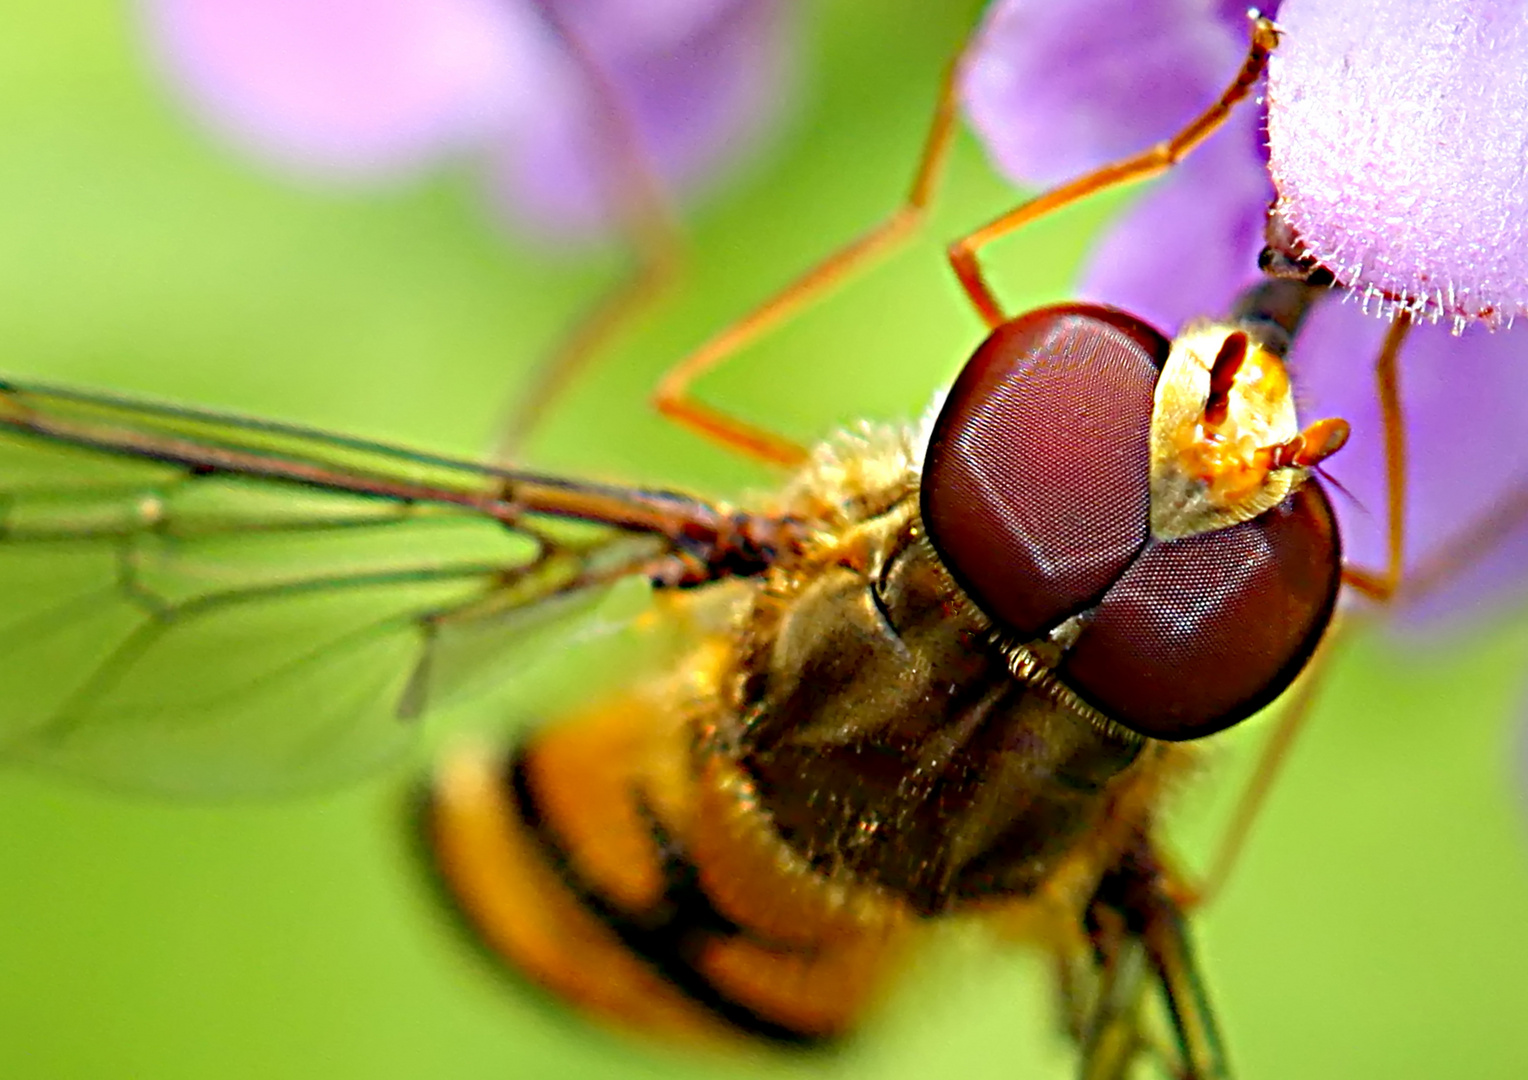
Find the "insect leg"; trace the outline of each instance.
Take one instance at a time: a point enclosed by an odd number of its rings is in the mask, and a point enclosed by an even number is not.
[[[1180,1074],[1189,1080],[1217,1080],[1231,1075],[1211,1005],[1193,953],[1185,915],[1177,905],[1164,897],[1163,905],[1152,914],[1144,935],[1145,947],[1171,1015],[1177,1042],[1183,1055]]]
[[[1217,100],[1178,133],[1138,154],[1114,161],[1032,197],[1004,214],[951,244],[947,253],[954,272],[980,316],[993,329],[1007,320],[977,259],[978,250],[993,241],[1051,213],[1094,194],[1122,184],[1147,179],[1167,171],[1210,136],[1227,119],[1233,109],[1248,96],[1263,73],[1279,36],[1273,22],[1259,16],[1253,20],[1249,48],[1242,67]]]
[[[598,126],[597,144],[605,149],[608,160],[606,194],[633,261],[633,267],[586,310],[533,370],[529,387],[518,391],[504,409],[504,419],[494,456],[496,460],[513,461],[533,428],[548,409],[635,318],[664,295],[682,273],[685,242],[661,183],[641,148],[632,117],[621,105],[620,96],[599,64],[556,10],[556,5],[538,1],[534,6],[563,46],[589,93],[591,121]]]
[[[1252,775],[1243,787],[1235,807],[1215,846],[1209,865],[1197,882],[1183,884],[1179,899],[1184,906],[1198,908],[1208,903],[1222,890],[1283,767],[1298,735],[1303,731],[1323,678],[1330,651],[1330,644],[1323,646],[1309,664],[1292,690],[1258,756]]]
[[[1343,582],[1374,600],[1385,604],[1392,599],[1400,585],[1403,574],[1407,463],[1407,448],[1399,382],[1398,357],[1412,326],[1411,316],[1404,311],[1397,314],[1388,329],[1374,368],[1376,387],[1382,413],[1386,480],[1386,519],[1387,555],[1385,568],[1380,571],[1354,566],[1343,566]]]
[[[1488,553],[1504,538],[1528,520],[1528,478],[1523,478],[1499,500],[1492,510],[1480,517],[1454,536],[1436,552],[1407,573],[1403,592],[1404,599],[1412,600],[1425,596],[1445,584],[1458,571],[1473,564]]]
[[[1142,1021],[1152,974],[1144,944],[1136,937],[1121,943],[1116,955],[1110,957],[1100,971],[1098,957],[1092,953],[1060,964],[1059,978],[1067,1032],[1079,1048],[1080,1076],[1085,1080],[1124,1080],[1133,1075],[1130,1068],[1143,1057],[1155,1058],[1169,1075],[1183,1077],[1180,1051],[1164,1042],[1162,1034]],[[1093,990],[1091,997],[1082,990],[1085,985]]]
[[[1382,414],[1386,481],[1386,565],[1382,571],[1347,565],[1343,566],[1343,582],[1381,605],[1391,602],[1400,586],[1404,568],[1407,447],[1397,362],[1413,321],[1402,311],[1390,325],[1373,369]],[[1253,773],[1244,788],[1201,881],[1185,888],[1184,903],[1200,907],[1222,889],[1310,712],[1333,643],[1328,640],[1306,668],[1261,751]],[[1333,636],[1345,631],[1339,624]]]
[[[955,119],[955,87],[959,63],[958,59],[944,78],[911,186],[903,203],[878,224],[826,258],[757,307],[716,334],[664,373],[653,395],[653,406],[665,417],[745,456],[788,467],[799,465],[807,452],[796,443],[693,398],[690,385],[700,376],[856,274],[892,253],[914,234],[923,221],[943,174]]]
[[[1087,912],[1087,927],[1101,965],[1100,987],[1091,1012],[1083,1026],[1081,1077],[1085,1080],[1119,1080],[1129,1074],[1131,1064],[1143,1053],[1150,1053],[1183,1080],[1225,1080],[1229,1070],[1214,1014],[1196,964],[1184,912],[1173,895],[1177,890],[1143,833],[1104,876]],[[1159,1044],[1144,1023],[1145,998],[1152,981],[1160,987],[1172,1024],[1174,1049]]]
[[[1528,477],[1521,478],[1498,498],[1490,509],[1473,519],[1402,576],[1404,545],[1404,500],[1406,488],[1406,443],[1401,411],[1396,360],[1400,344],[1410,326],[1410,316],[1401,311],[1390,328],[1376,373],[1384,422],[1387,468],[1388,564],[1385,571],[1377,572],[1355,567],[1344,567],[1344,580],[1382,604],[1398,596],[1408,601],[1422,598],[1447,583],[1456,573],[1483,558],[1503,539],[1528,520]]]
[[[1080,1041],[1081,1063],[1079,1075],[1083,1080],[1124,1080],[1143,1048],[1142,1037],[1143,1015],[1149,970],[1143,945],[1138,938],[1130,937],[1123,940],[1107,960],[1095,1007],[1085,1020]]]
[[[492,460],[514,463],[532,431],[550,408],[635,320],[669,291],[682,274],[684,243],[681,232],[666,212],[636,220],[632,212],[622,215],[628,218],[625,229],[634,264],[624,277],[595,300],[573,323],[551,350],[536,363],[528,388],[516,389],[514,400],[505,406],[505,418]]]

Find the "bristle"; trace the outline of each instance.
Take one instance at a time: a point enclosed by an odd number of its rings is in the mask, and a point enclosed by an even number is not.
[[[1354,21],[1340,5],[1310,4],[1285,15],[1292,25],[1270,69],[1268,122],[1270,166],[1279,193],[1274,214],[1305,251],[1351,289],[1361,310],[1387,320],[1401,313],[1458,330],[1475,323],[1502,330],[1528,307],[1528,160],[1522,152],[1528,95],[1503,93],[1528,62],[1528,24],[1514,17],[1483,21],[1454,5],[1419,24],[1406,7],[1375,6],[1371,17]],[[1457,122],[1467,111],[1472,123]]]

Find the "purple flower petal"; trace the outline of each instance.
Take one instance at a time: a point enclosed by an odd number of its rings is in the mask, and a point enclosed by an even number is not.
[[[1182,163],[1127,211],[1095,244],[1080,279],[1079,294],[1132,311],[1171,335],[1193,317],[1225,315],[1238,293],[1258,279],[1257,256],[1263,244],[1265,208],[1273,192],[1260,156],[1249,153],[1243,131],[1223,131]],[[1248,110],[1228,123],[1256,128],[1256,114]]]
[[[790,59],[791,8],[777,0],[668,0],[652,6],[620,0],[579,3],[560,0],[569,31],[584,45],[613,90],[650,169],[670,189],[691,190],[757,148],[762,133],[781,112]],[[567,58],[560,71],[542,85],[536,104],[495,152],[492,185],[501,208],[533,231],[554,234],[589,232],[607,228],[619,194],[611,189],[622,177],[619,157],[599,116],[605,105]]]
[[[999,171],[1018,184],[1045,186],[1138,150],[1177,131],[1217,97],[1245,54],[1247,34],[1223,23],[1212,0],[1001,0],[992,7],[967,57],[959,93],[967,116]]]
[[[1433,317],[1501,324],[1528,310],[1528,82],[1528,16],[1519,0],[1440,3],[1436,0],[1287,0],[1280,13],[1284,36],[1270,73],[1269,122],[1273,174],[1280,193],[1279,211],[1313,256],[1333,270],[1342,282]]]
[[[298,173],[318,177],[361,178],[410,171],[443,152],[465,145],[506,122],[522,86],[537,82],[539,65],[526,14],[517,4],[486,0],[150,0],[145,9],[150,35],[168,73],[210,125],[254,153]]]
[[[978,41],[963,90],[972,119],[1006,172],[1031,183],[1056,180],[1149,145],[1214,99],[1242,56],[1245,12],[1225,2],[1194,5],[1178,0],[1123,6],[1092,0],[1082,9],[1031,0],[1010,0],[994,9]],[[1407,550],[1409,571],[1431,566],[1500,501],[1528,492],[1528,365],[1521,362],[1522,345],[1507,336],[1472,333],[1458,339],[1431,325],[1414,329],[1401,364],[1405,412],[1411,443]],[[1082,294],[1138,312],[1170,332],[1193,316],[1223,314],[1239,290],[1256,279],[1255,260],[1271,190],[1257,145],[1256,112],[1243,108],[1220,134],[1147,193],[1100,241],[1083,275]],[[1292,356],[1304,417],[1341,416],[1353,423],[1354,437],[1328,469],[1354,496],[1336,495],[1348,554],[1360,564],[1381,569],[1385,559],[1383,439],[1372,369],[1386,326],[1335,296],[1313,314]],[[1445,586],[1409,608],[1406,621],[1414,627],[1446,613],[1457,620],[1528,592],[1527,526],[1503,538],[1487,557],[1457,567]],[[1340,135],[1321,151],[1340,167],[1352,157]],[[1187,94],[1170,110],[1164,84],[1173,79]],[[1372,7],[1368,16],[1348,19],[1370,37],[1376,35]],[[1369,223],[1374,232],[1394,231],[1395,221],[1384,216]],[[1159,59],[1140,64],[1134,86],[1128,73],[1143,53]],[[1523,134],[1507,142],[1522,163]],[[1281,8],[1281,20],[1289,24],[1299,0]],[[1486,247],[1503,240],[1500,232],[1478,241]],[[1218,52],[1204,47],[1218,35],[1224,42]],[[1387,39],[1405,44],[1406,35],[1396,31]]]
[[[1411,451],[1408,471],[1407,572],[1415,573],[1458,550],[1459,539],[1528,484],[1528,375],[1521,337],[1477,328],[1457,337],[1442,327],[1425,324],[1414,327],[1401,357],[1400,372],[1404,411]],[[1385,563],[1385,486],[1382,424],[1372,371],[1387,325],[1334,296],[1312,314],[1290,357],[1304,420],[1341,415],[1354,430],[1348,445],[1323,466],[1353,497],[1334,492],[1347,559],[1377,570]],[[1409,627],[1454,625],[1522,600],[1528,590],[1528,524],[1496,539],[1483,559],[1470,554],[1439,587],[1406,607],[1404,618]]]
[[[637,154],[662,184],[690,189],[756,147],[760,133],[781,109],[793,9],[781,0],[145,0],[149,33],[172,81],[214,128],[258,156],[302,175],[350,180],[392,177],[452,153],[474,148],[490,160],[494,201],[520,222],[546,235],[598,231],[610,225],[629,166],[612,139],[612,113],[634,130]]]

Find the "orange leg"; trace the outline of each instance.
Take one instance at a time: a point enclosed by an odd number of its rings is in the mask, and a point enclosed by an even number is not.
[[[1494,508],[1451,538],[1441,549],[1407,574],[1403,594],[1407,600],[1423,597],[1445,584],[1461,569],[1474,563],[1486,555],[1507,535],[1528,520],[1528,479],[1524,479],[1500,499]]]
[[[955,95],[960,61],[946,75],[910,192],[902,205],[878,225],[826,259],[676,364],[661,380],[654,394],[654,405],[661,414],[748,457],[789,467],[802,463],[807,451],[797,443],[694,399],[690,387],[696,379],[850,277],[895,250],[913,234],[924,219],[946,162],[955,118]],[[949,257],[964,287],[987,322],[994,327],[1005,320],[975,259],[977,250],[995,238],[1095,192],[1163,172],[1211,134],[1259,79],[1278,37],[1272,23],[1261,18],[1254,21],[1251,45],[1242,70],[1216,103],[1171,140],[1137,156],[1110,165],[1039,196],[952,245]]]
[[[797,466],[807,457],[803,446],[693,398],[690,388],[696,379],[859,272],[892,253],[914,234],[925,218],[945,166],[954,123],[957,61],[945,77],[911,188],[903,203],[879,224],[823,260],[772,297],[705,342],[664,374],[654,393],[653,404],[662,415],[745,456],[787,467]]]
[[[1399,355],[1413,323],[1410,316],[1401,312],[1390,325],[1373,369],[1381,408],[1385,454],[1387,565],[1379,571],[1354,566],[1343,566],[1343,582],[1382,605],[1393,601],[1400,586],[1404,569],[1407,449],[1398,370]],[[1261,752],[1254,773],[1244,789],[1202,881],[1191,890],[1194,905],[1205,903],[1223,887],[1309,714],[1331,646],[1329,641],[1311,661],[1280,715]]]
[[[684,243],[678,227],[666,216],[642,222],[629,218],[625,230],[637,264],[626,277],[599,297],[534,369],[529,387],[518,390],[507,406],[493,460],[514,463],[530,434],[553,405],[589,367],[634,321],[667,293],[682,273]]]
[[[991,242],[1049,214],[1106,189],[1159,175],[1175,165],[1206,139],[1225,121],[1234,107],[1249,95],[1263,72],[1279,37],[1273,22],[1261,17],[1254,19],[1249,47],[1243,66],[1216,102],[1171,138],[1133,156],[1115,161],[1039,194],[950,245],[947,255],[955,274],[980,316],[993,329],[1007,320],[978,261],[977,252]]]
[[[645,310],[653,304],[678,280],[683,262],[684,238],[667,200],[664,188],[643,152],[632,119],[622,107],[620,97],[603,70],[551,4],[537,2],[538,11],[577,68],[591,100],[592,121],[599,126],[598,140],[607,157],[607,195],[621,232],[634,256],[635,268],[594,303],[532,373],[530,385],[506,405],[495,458],[512,462],[530,433],[554,403],[607,347]]]
[[[1274,726],[1261,749],[1252,775],[1245,785],[1229,820],[1216,844],[1209,864],[1197,882],[1182,885],[1185,895],[1178,898],[1185,908],[1193,908],[1209,903],[1225,886],[1297,738],[1304,728],[1314,702],[1331,652],[1331,643],[1326,643],[1311,661],[1286,700]]]
[[[1408,313],[1400,312],[1389,327],[1375,366],[1375,376],[1382,417],[1386,474],[1386,505],[1387,564],[1382,572],[1354,566],[1344,566],[1343,582],[1379,603],[1388,603],[1398,590],[1403,576],[1407,477],[1407,449],[1399,382],[1398,357],[1412,326],[1412,319]]]

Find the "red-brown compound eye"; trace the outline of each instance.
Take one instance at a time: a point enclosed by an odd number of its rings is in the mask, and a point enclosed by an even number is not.
[[[1062,620],[1096,604],[1147,541],[1149,529],[1149,429],[1156,379],[1171,344],[1157,331],[1133,316],[1097,305],[1065,305],[1030,312],[994,330],[961,372],[934,427],[924,465],[921,505],[926,534],[957,581],[989,616],[1020,635],[1043,634]]]
[[[1030,312],[993,331],[963,370],[934,426],[925,462],[920,508],[929,539],[958,583],[989,617],[1020,639],[1046,636],[1071,617],[1082,622],[1056,669],[1065,684],[1116,722],[1152,739],[1179,740],[1201,737],[1232,725],[1274,700],[1303,668],[1329,622],[1340,584],[1340,545],[1331,506],[1317,483],[1309,480],[1279,506],[1239,525],[1169,542],[1152,541],[1149,532],[1149,432],[1155,384],[1171,343],[1133,316],[1095,305],[1066,305]]]
[[[1240,525],[1146,548],[1093,610],[1074,646],[1065,654],[1058,670],[1066,684],[1107,715],[1133,730],[1156,739],[1185,740],[1210,734],[1246,718],[1276,698],[1303,668],[1330,620],[1340,585],[1340,544],[1331,506],[1318,484],[1309,480],[1279,506]]]

